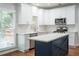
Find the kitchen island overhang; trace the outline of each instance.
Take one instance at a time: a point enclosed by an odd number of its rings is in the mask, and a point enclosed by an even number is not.
[[[69,37],[68,33],[58,34],[60,33],[52,33],[50,34],[42,35],[34,37],[29,38],[32,40],[35,40],[35,56],[63,56],[68,55],[68,35]]]

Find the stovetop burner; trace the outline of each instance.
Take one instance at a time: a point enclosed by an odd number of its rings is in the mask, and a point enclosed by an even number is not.
[[[53,33],[64,33],[68,31],[60,31],[62,32],[58,31],[53,31]]]
[[[55,33],[64,33],[68,31],[68,28],[65,26],[60,26],[62,27],[57,27],[56,31],[53,32]]]

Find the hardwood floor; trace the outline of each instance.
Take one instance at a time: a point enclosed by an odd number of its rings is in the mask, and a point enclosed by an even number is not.
[[[26,52],[15,51],[7,54],[1,56],[34,56],[35,52],[35,49],[31,49],[33,50],[30,50]],[[79,56],[79,47],[75,48],[73,48],[69,49],[69,54],[67,55],[72,56]]]
[[[79,56],[79,47],[75,48],[73,48],[69,49],[69,56]]]
[[[24,52],[18,51],[18,50],[7,54],[1,55],[4,56],[34,56],[35,52],[35,49],[32,49],[26,52]]]

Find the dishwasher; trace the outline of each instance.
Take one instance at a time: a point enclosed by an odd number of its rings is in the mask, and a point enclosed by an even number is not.
[[[30,49],[35,48],[35,41],[34,40],[30,40]],[[37,36],[37,33],[34,33],[30,34],[30,38],[31,37]]]

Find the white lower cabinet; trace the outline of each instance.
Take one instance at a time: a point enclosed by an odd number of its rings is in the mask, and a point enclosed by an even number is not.
[[[76,32],[71,32],[73,33],[69,33],[69,45],[70,47],[74,47],[79,46],[79,44],[78,33]]]
[[[28,39],[29,35],[27,34],[18,34],[18,50],[23,52],[28,50],[30,47],[30,43]]]

